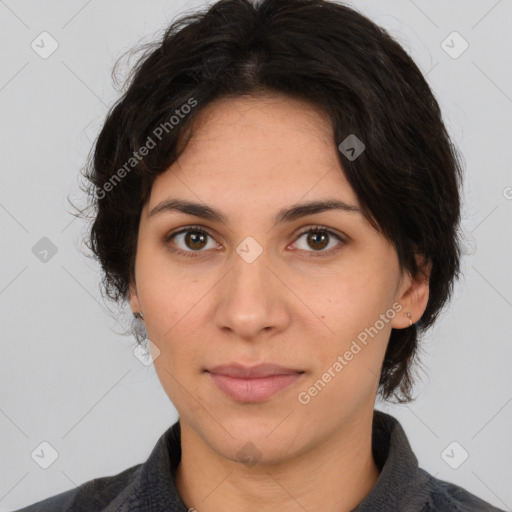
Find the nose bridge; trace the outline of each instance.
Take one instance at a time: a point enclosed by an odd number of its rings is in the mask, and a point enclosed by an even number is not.
[[[241,244],[237,249],[237,253],[233,255],[233,267],[228,277],[229,281],[229,285],[226,290],[229,294],[228,299],[242,307],[246,306],[251,308],[254,313],[261,309],[270,302],[268,295],[272,288],[268,282],[270,273],[268,269],[269,262],[266,252],[262,251],[256,258],[253,254],[254,249],[249,246],[249,250],[244,252],[248,247]]]
[[[265,250],[258,250],[253,241],[249,240],[241,243],[237,248],[237,252],[233,254],[232,268],[225,277],[225,281],[221,289],[221,295],[216,314],[216,321],[219,328],[228,328],[242,337],[251,338],[256,336],[261,330],[271,327],[282,327],[285,316],[285,308],[280,294],[276,287],[272,273],[268,267],[272,265]]]

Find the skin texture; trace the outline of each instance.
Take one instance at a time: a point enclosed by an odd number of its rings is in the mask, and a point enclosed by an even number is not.
[[[328,117],[308,103],[280,95],[254,97],[220,99],[206,106],[195,121],[195,133],[181,158],[155,180],[149,202],[141,213],[135,272],[130,298],[132,312],[142,311],[149,338],[160,352],[153,363],[163,387],[179,414],[182,432],[182,459],[176,474],[177,488],[186,505],[202,512],[270,510],[291,511],[307,510],[348,511],[355,507],[375,486],[379,473],[371,452],[371,426],[379,375],[391,330],[409,327],[408,310],[414,323],[421,317],[428,300],[428,280],[416,280],[401,272],[394,247],[378,233],[360,213],[330,210],[276,225],[273,219],[279,209],[303,202],[333,198],[358,206],[356,195],[344,177]],[[237,402],[218,389],[204,369],[236,361],[249,366],[268,361],[305,372],[300,380],[261,403]],[[298,394],[312,386],[350,347],[353,340],[395,305],[402,307],[368,342],[306,405],[298,402]],[[170,197],[205,203],[220,210],[228,220],[224,223],[170,211],[149,217],[148,212]],[[193,224],[209,229],[212,234],[201,243],[185,233],[165,242],[166,235]],[[264,251],[250,264],[235,249],[248,237],[253,237]],[[331,235],[323,239],[299,234],[319,224],[343,237],[343,243]],[[257,448],[256,465],[243,464],[238,453],[249,442]],[[191,258],[171,252],[173,247],[193,254]]]

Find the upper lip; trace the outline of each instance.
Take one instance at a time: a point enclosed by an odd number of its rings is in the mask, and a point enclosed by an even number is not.
[[[303,371],[291,369],[276,364],[268,363],[264,363],[249,367],[236,363],[230,363],[232,364],[219,365],[211,368],[206,371],[216,374],[220,374],[232,377],[241,378],[254,378],[271,376],[276,375],[288,375],[298,373],[303,373]]]

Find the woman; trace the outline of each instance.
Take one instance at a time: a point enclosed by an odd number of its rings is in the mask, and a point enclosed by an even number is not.
[[[461,167],[432,92],[412,59],[387,33],[360,14],[344,5],[318,0],[265,0],[256,6],[248,0],[221,0],[206,10],[173,23],[160,42],[138,61],[128,90],[111,111],[99,135],[87,177],[94,216],[89,243],[103,268],[105,292],[115,301],[128,301],[139,326],[144,327],[158,376],[180,419],[163,434],[147,461],[113,476],[96,479],[22,510],[181,511],[217,512],[222,510],[427,511],[499,510],[455,484],[439,480],[420,468],[398,420],[374,408],[376,397],[411,401],[414,362],[420,336],[432,326],[451,294],[460,263],[459,239]]]

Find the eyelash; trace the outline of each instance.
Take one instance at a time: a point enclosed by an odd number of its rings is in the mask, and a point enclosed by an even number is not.
[[[324,226],[318,225],[307,228],[299,233],[296,240],[300,239],[304,234],[311,233],[323,233],[335,238],[342,243],[337,246],[327,251],[305,251],[309,253],[309,257],[323,257],[328,256],[339,250],[339,245],[344,245],[345,241],[340,235]],[[191,232],[203,234],[215,238],[208,230],[201,226],[191,225],[179,230],[179,231],[170,233],[164,237],[164,243],[167,244],[175,237],[180,234]],[[188,257],[200,257],[200,253],[205,252],[206,251],[186,251],[176,248],[171,248],[170,250],[175,253]]]

